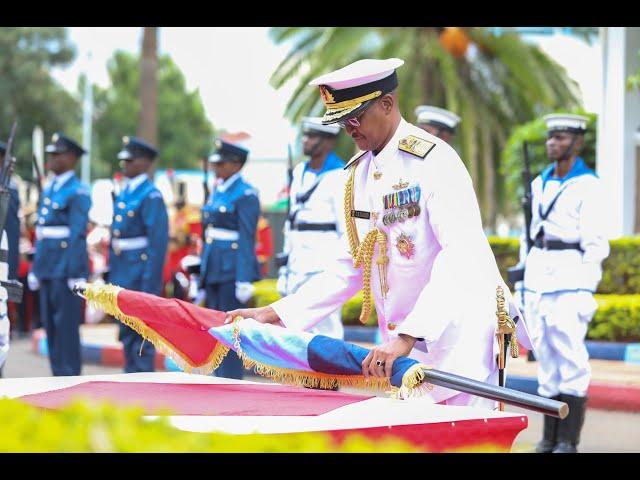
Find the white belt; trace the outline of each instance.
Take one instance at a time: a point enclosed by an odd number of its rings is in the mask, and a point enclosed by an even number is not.
[[[38,240],[43,239],[59,239],[68,238],[70,235],[70,228],[67,226],[36,226],[36,237]]]
[[[207,239],[225,240],[230,241],[234,241],[238,240],[239,236],[238,232],[236,231],[225,229],[217,228],[209,226],[206,230],[206,235]]]
[[[123,238],[125,239],[117,238],[112,239],[112,247],[116,250],[123,251],[139,249],[146,248],[149,244],[147,237],[134,237],[130,238]]]

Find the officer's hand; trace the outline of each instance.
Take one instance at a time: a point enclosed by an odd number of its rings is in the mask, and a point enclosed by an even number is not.
[[[31,272],[28,273],[27,280],[28,286],[31,291],[35,291],[39,290],[40,286],[40,283],[37,277]]]
[[[249,282],[236,282],[235,287],[235,295],[240,303],[247,303],[252,296],[255,290],[254,286]]]
[[[67,281],[68,288],[73,292],[74,286],[77,284],[83,285],[87,283],[85,278],[68,278]]]
[[[231,323],[235,317],[239,316],[243,318],[252,318],[261,323],[270,323],[284,327],[279,316],[271,306],[267,306],[265,307],[255,308],[239,309],[227,312],[227,316],[225,319],[225,324]]]
[[[391,377],[393,364],[398,357],[408,355],[411,351],[416,341],[416,338],[401,333],[397,338],[391,340],[372,349],[362,363],[362,373],[367,379],[369,376],[378,377]]]
[[[199,276],[195,274],[191,274],[190,276],[190,280],[188,294],[189,299],[194,303],[196,304],[195,299],[198,295],[199,294],[201,289],[199,287],[200,282],[199,280]]]

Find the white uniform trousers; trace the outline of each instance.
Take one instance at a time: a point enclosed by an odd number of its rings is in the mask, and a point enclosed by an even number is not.
[[[525,314],[538,365],[538,394],[547,397],[564,394],[582,397],[586,395],[591,376],[588,352],[584,341],[586,336],[588,324],[597,309],[597,304],[589,291],[572,291],[540,294],[528,291],[525,294]]]

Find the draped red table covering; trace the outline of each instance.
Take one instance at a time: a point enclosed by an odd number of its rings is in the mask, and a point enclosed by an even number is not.
[[[167,410],[173,415],[234,416],[311,416],[320,415],[349,404],[372,398],[368,396],[276,385],[235,384],[193,384],[92,381],[57,390],[23,396],[19,400],[40,408],[56,410],[64,407],[74,400],[87,400],[95,402],[107,402],[120,406],[138,406],[143,408],[145,415],[154,415]]]

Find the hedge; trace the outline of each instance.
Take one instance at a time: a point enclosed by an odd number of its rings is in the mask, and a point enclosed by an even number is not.
[[[372,441],[358,434],[348,436],[338,444],[334,443],[330,436],[324,433],[266,434],[235,435],[220,433],[196,433],[181,431],[171,426],[166,415],[153,420],[144,419],[142,409],[117,407],[107,404],[91,404],[76,402],[58,411],[41,410],[17,400],[0,398],[0,452],[42,452],[46,453],[89,452],[214,452],[218,453],[237,452],[302,452],[315,453],[338,452],[408,452],[417,451],[409,444],[396,438],[388,437]]]
[[[636,237],[625,237],[610,241],[610,255],[603,263],[603,276],[596,293],[605,294],[640,294],[640,236]],[[518,263],[519,257],[519,239],[513,238],[488,237],[501,273],[506,282],[508,268]]]
[[[640,295],[596,295],[596,300],[600,306],[589,325],[587,338],[594,340],[599,340],[623,342],[640,342]],[[254,298],[254,306],[266,306],[280,298],[275,288],[275,280],[263,280],[256,283],[256,292]],[[359,293],[344,304],[342,310],[342,320],[345,325],[361,325],[359,319],[362,297]],[[377,319],[374,308],[372,314],[366,325],[371,326],[377,325]]]

